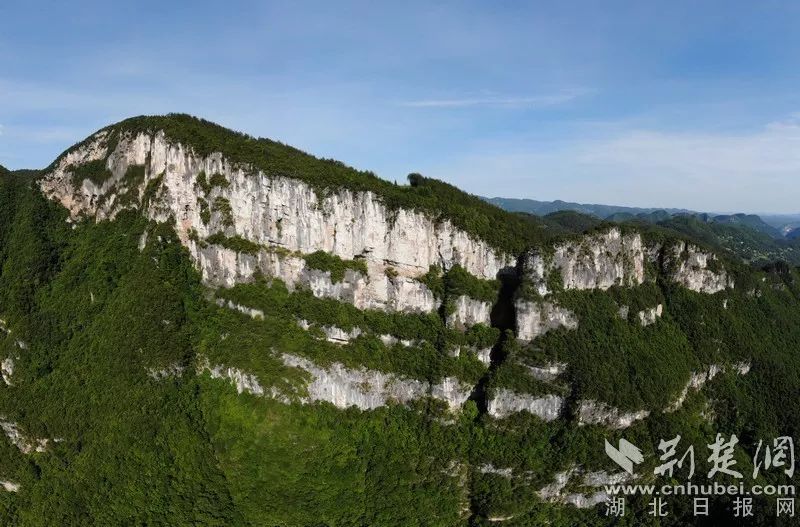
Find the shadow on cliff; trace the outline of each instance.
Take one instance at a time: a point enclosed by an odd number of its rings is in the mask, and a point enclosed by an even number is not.
[[[498,280],[502,283],[497,298],[491,313],[491,326],[500,330],[500,334],[490,353],[490,362],[488,370],[476,385],[469,399],[475,402],[478,409],[478,418],[488,412],[488,400],[487,387],[496,369],[507,359],[508,340],[514,338],[516,327],[516,319],[515,296],[520,284],[520,278],[517,268],[505,268],[498,275]]]

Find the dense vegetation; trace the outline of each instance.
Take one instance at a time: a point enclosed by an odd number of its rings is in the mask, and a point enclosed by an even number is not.
[[[106,181],[111,178],[112,174],[106,167],[106,159],[102,159],[88,162],[71,167],[73,182],[78,187],[83,180],[87,179],[97,185],[101,185]]]
[[[0,525],[109,525],[430,526],[491,525],[490,517],[511,517],[504,526],[641,525],[648,517],[646,499],[633,499],[623,523],[602,516],[602,508],[585,510],[543,502],[536,492],[553,481],[554,474],[575,465],[585,470],[619,470],[603,453],[603,442],[627,438],[647,453],[641,472],[653,471],[659,441],[679,434],[702,454],[717,432],[739,436],[738,469],[748,474],[757,441],[799,432],[800,342],[800,273],[790,264],[776,263],[756,272],[728,255],[722,260],[735,276],[736,289],[706,296],[679,288],[650,268],[644,286],[603,291],[567,291],[552,283],[556,301],[577,314],[579,328],[554,330],[528,344],[513,338],[513,323],[492,313],[494,328],[477,325],[462,331],[446,326],[447,302],[463,294],[495,304],[495,311],[512,310],[519,283],[477,279],[459,267],[430,269],[424,280],[444,304],[438,313],[414,314],[364,310],[259,276],[251,283],[212,291],[204,286],[170,223],[155,224],[128,210],[112,221],[67,223],[66,211],[44,199],[32,181],[36,174],[10,173],[0,167],[0,320],[0,359],[14,358],[13,385],[0,384],[0,415],[32,438],[51,438],[45,452],[25,454],[0,434],[0,480],[19,483],[19,492],[0,492]],[[582,214],[557,213],[543,219],[505,213],[446,184],[412,174],[409,186],[396,186],[332,161],[320,160],[279,143],[235,133],[188,116],[131,119],[108,129],[110,143],[123,131],[158,130],[205,153],[217,151],[272,174],[303,178],[323,193],[339,187],[377,192],[391,207],[408,207],[432,213],[517,254],[530,244],[608,226]],[[434,383],[452,375],[477,389],[457,414],[430,398],[365,412],[322,403],[302,405],[238,392],[229,380],[212,378],[204,366],[241,369],[296,403],[309,376],[284,364],[282,354],[303,356],[324,367],[336,363]],[[566,417],[547,423],[525,412],[495,420],[485,412],[485,399],[501,388],[534,395],[554,392],[567,398]],[[650,416],[619,433],[600,426],[579,426],[573,415],[580,400],[596,399],[626,410],[650,409]],[[721,374],[700,391],[690,391],[679,411],[662,412],[679,395],[693,371],[741,361],[753,365],[749,375]],[[335,282],[349,269],[364,273],[364,260],[344,261],[323,252],[305,256],[308,267],[330,272]],[[684,232],[705,246],[718,247],[720,238],[674,223],[646,227],[647,239],[665,240]],[[206,214],[231,214],[230,205],[213,198],[212,189],[228,183],[216,174],[197,179],[198,190],[208,198]],[[217,233],[205,240],[246,254],[262,249],[248,240]],[[533,379],[528,368],[548,362],[567,363],[566,372],[551,382]],[[675,502],[671,515],[651,525],[680,526],[691,516],[691,502]],[[326,341],[325,327],[362,331],[347,344]],[[717,498],[709,526],[730,519],[728,498]],[[664,316],[643,328],[636,313],[662,303]],[[478,361],[473,351],[493,347],[490,368]],[[256,319],[227,307],[228,303],[263,312]],[[129,187],[144,175],[140,167],[132,167],[125,178]],[[786,483],[777,474],[764,472],[758,482]],[[101,182],[104,174],[95,167],[85,176]],[[765,514],[751,525],[771,525],[772,515]],[[592,492],[573,480],[568,491]],[[772,505],[766,500],[755,500],[758,511]]]
[[[309,268],[330,272],[332,282],[336,283],[340,282],[344,279],[346,270],[349,269],[360,273],[365,276],[367,275],[367,268],[366,261],[362,259],[350,260],[346,260],[324,251],[317,251],[304,256],[304,259]]]
[[[776,260],[784,260],[800,266],[800,243],[790,230],[785,235],[774,226],[769,224],[757,215],[745,214],[716,215],[676,209],[665,210],[571,203],[561,201],[547,202],[526,199],[492,198],[487,201],[511,212],[535,214],[544,222],[556,230],[563,226],[567,231],[580,232],[602,222],[634,225],[646,229],[654,225],[678,234],[699,240],[718,251],[724,251],[756,266],[760,266]],[[788,215],[782,221],[786,222],[797,218]],[[790,229],[792,223],[783,225]]]
[[[452,299],[464,295],[468,296],[474,299],[493,303],[497,298],[500,284],[498,280],[483,280],[472,275],[458,265],[453,266],[445,272],[438,266],[434,265],[429,270],[420,280],[432,291],[437,298],[442,299],[448,297]]]
[[[694,239],[700,240],[719,251],[727,252],[755,265],[759,266],[777,260],[782,260],[790,262],[795,265],[800,265],[800,240],[777,238],[763,232],[758,231],[744,223],[711,223],[703,221],[694,216],[678,216],[658,223],[658,225],[675,231]]]

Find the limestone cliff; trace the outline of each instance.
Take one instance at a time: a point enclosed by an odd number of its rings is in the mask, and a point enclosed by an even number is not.
[[[526,278],[538,294],[544,296],[551,292],[554,282],[566,289],[607,289],[614,285],[631,286],[641,284],[644,280],[644,268],[645,254],[643,242],[640,233],[624,234],[617,228],[612,228],[607,231],[585,236],[578,240],[573,240],[557,244],[550,253],[536,249],[528,253],[523,260],[523,271]]]
[[[636,287],[652,279],[650,272],[664,272],[673,281],[701,293],[715,293],[734,284],[715,256],[685,242],[667,245],[646,242],[641,234],[612,227],[551,244],[543,244],[520,254],[510,254],[458,227],[447,217],[390,202],[377,192],[346,187],[317,187],[302,178],[266,172],[217,152],[201,154],[192,145],[173,140],[162,131],[134,132],[109,128],[94,135],[59,158],[39,181],[44,194],[67,207],[73,221],[111,219],[128,207],[138,209],[147,219],[172,223],[207,285],[230,287],[261,275],[282,280],[291,290],[299,288],[364,309],[404,312],[443,312],[448,327],[462,332],[477,324],[513,331],[520,341],[530,341],[555,328],[576,329],[580,323],[576,314],[559,303],[561,291]],[[325,369],[299,357],[286,357],[287,364],[311,374],[307,400],[326,400],[337,405],[371,409],[393,400],[404,402],[425,395],[444,400],[452,409],[460,406],[472,391],[454,378],[435,384],[336,365]],[[494,302],[484,290],[480,300],[464,294],[444,299],[424,277],[434,267],[446,270],[459,266],[473,277],[485,281],[507,277]],[[546,419],[559,418],[564,402],[559,395],[537,398],[502,390],[487,402],[487,411],[498,418],[524,409]],[[590,401],[581,406],[580,421],[620,427],[637,419]],[[232,379],[239,390],[263,395],[273,393],[250,374],[231,367],[207,366],[213,377]],[[327,340],[344,345],[358,337],[359,332],[348,332],[334,326],[320,326]],[[330,255],[346,267],[339,273],[315,265],[310,257],[319,253]],[[264,311],[221,300],[223,306],[243,312],[256,320],[264,318]],[[638,313],[642,325],[653,324],[662,314],[662,305]],[[492,347],[471,350],[486,364],[492,367]],[[13,364],[3,365],[4,381],[10,382]],[[145,232],[138,247],[145,248],[148,240]],[[367,383],[376,389],[358,392]],[[521,282],[526,295],[516,290]]]
[[[664,258],[665,269],[671,276],[673,280],[687,288],[697,292],[712,294],[734,286],[734,282],[715,255],[707,252],[689,243],[679,242],[670,247]]]
[[[163,132],[124,134],[109,153],[106,132],[100,132],[62,157],[40,183],[45,194],[61,202],[76,219],[83,215],[109,219],[131,203],[142,208],[147,217],[162,222],[174,217],[178,235],[191,252],[208,284],[229,286],[252,277],[257,272],[283,279],[290,287],[300,284],[310,287],[315,294],[351,302],[361,308],[374,307],[398,310],[429,311],[435,308],[433,294],[416,279],[434,265],[447,268],[458,265],[479,278],[494,279],[501,269],[515,265],[514,257],[502,253],[456,227],[450,221],[438,221],[419,211],[390,208],[373,192],[355,192],[345,189],[324,195],[302,180],[267,174],[229,160],[220,153],[203,156],[196,154],[192,147],[168,140]],[[362,259],[367,262],[367,277],[351,271],[337,284],[324,272],[309,269],[302,256],[322,250],[345,260]],[[250,255],[204,241],[216,233],[249,241],[257,248]],[[87,179],[75,181],[76,167],[104,160],[108,178],[100,183]],[[142,166],[144,175],[138,180],[129,175]]]
[[[578,325],[578,320],[574,313],[549,301],[539,302],[532,302],[519,299],[516,303],[517,323],[517,337],[523,340],[531,340],[551,330],[561,327],[574,330]]]

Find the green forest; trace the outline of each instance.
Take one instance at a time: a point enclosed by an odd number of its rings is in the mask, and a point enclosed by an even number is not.
[[[493,327],[479,324],[462,332],[446,324],[449,302],[461,294],[507,308],[526,287],[504,279],[480,280],[459,267],[431,267],[421,279],[443,304],[437,313],[400,313],[365,310],[262,276],[230,288],[207,288],[178,237],[174,221],[150,222],[136,209],[123,210],[112,220],[70,219],[67,210],[41,195],[36,172],[12,173],[0,167],[0,358],[14,358],[13,383],[0,383],[0,422],[14,422],[26,437],[49,440],[42,452],[23,453],[6,435],[0,436],[0,480],[17,483],[19,492],[0,492],[0,524],[9,526],[188,525],[311,527],[368,526],[481,526],[501,524],[507,526],[712,525],[729,516],[730,498],[715,498],[712,517],[689,520],[691,500],[676,501],[670,517],[651,519],[646,498],[632,498],[625,519],[606,518],[602,505],[584,510],[542,499],[538,492],[568,467],[614,472],[620,470],[603,452],[604,441],[630,440],[647,453],[638,473],[653,474],[660,440],[679,435],[702,455],[717,433],[738,435],[737,468],[749,476],[758,441],[800,432],[800,270],[782,262],[755,268],[726,253],[721,259],[737,286],[709,296],[681,288],[652,268],[644,285],[588,291],[555,289],[554,300],[577,315],[579,327],[555,329],[528,343],[517,341],[508,318],[493,312]],[[557,214],[542,218],[505,212],[445,183],[411,174],[408,185],[396,185],[330,160],[320,160],[281,143],[240,134],[189,116],[137,117],[105,129],[111,147],[122,133],[159,130],[205,155],[215,151],[267,173],[302,179],[324,193],[339,189],[375,192],[391,207],[416,209],[449,221],[512,255],[534,247],[547,252],[555,242],[609,227],[579,214]],[[302,405],[309,374],[283,364],[281,354],[300,355],[323,367],[336,363],[433,383],[451,376],[477,388],[458,412],[431,398],[364,411],[320,402]],[[548,422],[526,412],[495,419],[485,409],[486,400],[502,388],[533,395],[557,394],[567,401],[563,418]],[[624,410],[648,410],[651,414],[623,431],[578,423],[576,412],[580,400],[599,400]],[[689,391],[680,410],[663,411],[679,396],[691,374],[713,364],[750,363],[748,375],[720,374],[699,391]],[[238,368],[286,395],[287,400],[238,392],[232,382],[210,375],[207,364]],[[347,273],[368,274],[365,261],[316,252],[304,256],[305,264],[340,282]],[[627,226],[623,229],[641,229],[647,241],[692,238],[690,232],[665,225]],[[243,238],[216,233],[203,241],[252,255],[265,248]],[[567,363],[566,370],[550,382],[531,378],[528,367],[549,362]],[[328,326],[363,332],[345,345],[328,342],[319,328]],[[661,303],[665,313],[656,323],[642,327],[635,313]],[[222,175],[203,176],[196,182],[203,195],[229,184]],[[73,177],[103,181],[104,165],[87,163]],[[762,471],[758,483],[785,483],[782,472]],[[230,216],[230,204],[216,198],[207,211]],[[256,318],[223,306],[229,302],[261,311]],[[491,364],[480,363],[473,350],[493,347]],[[772,513],[760,515],[747,525],[775,525]],[[573,480],[564,492],[591,492]],[[772,501],[756,499],[757,510],[771,510]],[[412,343],[384,343],[382,334]],[[510,476],[486,469],[487,465],[512,471]],[[129,177],[141,181],[141,168],[134,168]],[[709,240],[693,239],[701,247],[714,246]]]

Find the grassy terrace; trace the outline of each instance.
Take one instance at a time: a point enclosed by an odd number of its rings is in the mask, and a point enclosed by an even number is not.
[[[290,291],[278,280],[270,282],[260,281],[217,291],[218,297],[246,306],[264,310],[265,321],[250,321],[237,314],[232,318],[245,326],[252,335],[263,332],[276,342],[279,350],[306,356],[321,364],[340,362],[351,367],[363,366],[381,371],[399,373],[420,379],[435,381],[447,376],[456,376],[468,383],[475,381],[486,368],[472,356],[451,357],[448,352],[450,346],[478,343],[492,338],[494,334],[486,328],[491,335],[483,335],[479,327],[467,335],[446,329],[437,314],[419,314],[387,313],[376,310],[360,310],[349,304],[330,299],[316,298],[309,290]],[[304,319],[321,326],[335,326],[348,331],[356,327],[368,332],[344,346],[312,339],[308,332],[297,327],[297,319]],[[380,341],[379,335],[390,335],[416,343],[411,348],[398,343],[388,347]],[[228,314],[219,314],[226,320],[232,317]],[[231,327],[224,330],[231,335]]]

